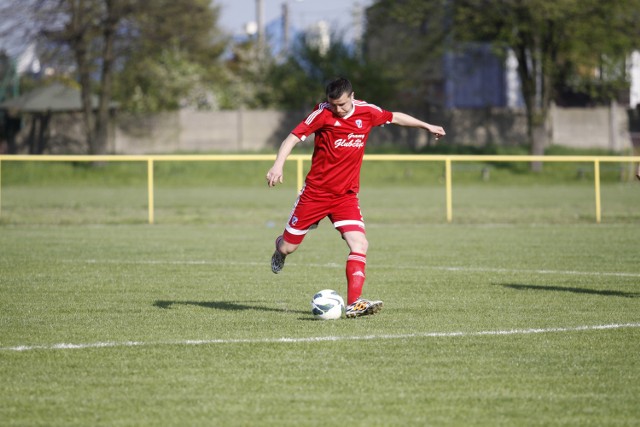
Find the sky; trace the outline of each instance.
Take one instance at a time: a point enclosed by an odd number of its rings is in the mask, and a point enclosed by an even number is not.
[[[304,31],[310,26],[322,20],[326,21],[330,26],[331,30],[340,30],[344,32],[346,42],[353,40],[354,33],[351,29],[353,25],[353,12],[358,6],[363,7],[370,6],[374,0],[263,0],[265,25],[275,21],[281,19],[283,3],[288,2],[291,34],[297,31]],[[256,10],[256,0],[212,0],[212,3],[221,7],[221,15],[219,23],[227,33],[237,36],[245,36],[245,25],[251,21],[257,21]],[[17,55],[21,52],[15,51],[13,44],[7,44],[5,40],[0,40],[0,49],[5,48],[13,55]]]
[[[352,38],[353,34],[349,29],[353,21],[353,10],[358,6],[370,6],[373,0],[262,0],[264,5],[264,14],[265,24],[281,18],[283,3],[288,3],[289,9],[290,24],[294,29],[302,30],[321,20],[326,21],[334,29],[344,30],[346,39]],[[257,22],[256,9],[256,0],[214,0],[214,4],[221,6],[221,15],[219,23],[227,32],[237,36],[245,34],[245,26],[249,21]]]

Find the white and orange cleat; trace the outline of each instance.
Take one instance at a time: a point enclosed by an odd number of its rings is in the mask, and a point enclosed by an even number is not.
[[[346,308],[345,315],[348,318],[353,318],[368,315],[373,315],[379,312],[383,307],[383,301],[372,301],[360,298],[353,303],[348,305]]]

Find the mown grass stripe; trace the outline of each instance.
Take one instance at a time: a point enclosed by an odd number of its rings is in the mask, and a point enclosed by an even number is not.
[[[424,265],[386,265],[378,264],[370,267],[384,269],[391,268],[395,269],[436,270],[456,272],[504,273],[511,274],[546,274],[587,276],[602,277],[635,277],[640,278],[640,273],[626,272],[614,272],[563,270],[537,269],[516,269],[481,267],[434,266]],[[65,263],[109,264],[148,265],[218,265],[241,266],[268,266],[268,262],[247,262],[225,261],[197,260],[127,260],[89,259],[87,260],[64,260]],[[329,268],[344,268],[344,265],[333,263],[304,263],[304,267]],[[291,261],[288,265],[294,266],[301,265]]]

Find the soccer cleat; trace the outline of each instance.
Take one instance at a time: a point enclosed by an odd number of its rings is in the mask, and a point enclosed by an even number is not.
[[[283,238],[280,236],[276,239],[275,246],[276,248],[272,256],[271,261],[271,268],[273,273],[277,274],[281,271],[284,266],[286,255],[283,255],[279,250],[279,245]]]
[[[368,315],[372,315],[378,313],[382,309],[383,305],[383,301],[372,301],[360,298],[353,303],[348,305],[346,308],[345,315],[348,318],[353,318]]]

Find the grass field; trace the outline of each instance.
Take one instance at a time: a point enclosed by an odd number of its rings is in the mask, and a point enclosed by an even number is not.
[[[280,232],[295,197],[292,182],[271,191],[248,180],[243,187],[231,187],[223,179],[205,183],[181,173],[157,185],[155,225],[147,225],[144,179],[104,181],[88,176],[84,182],[36,177],[12,183],[3,166],[0,275],[0,425],[129,425],[314,426],[341,423],[357,426],[433,425],[486,426],[632,426],[640,424],[640,264],[637,259],[640,236],[640,184],[612,182],[603,184],[603,224],[594,224],[592,188],[589,181],[550,183],[468,182],[454,188],[454,224],[444,223],[444,192],[437,183],[421,186],[414,183],[371,183],[362,190],[362,202],[370,243],[365,296],[385,300],[385,309],[375,317],[324,322],[311,319],[309,300],[317,289],[333,288],[344,294],[345,245],[327,221],[310,235],[279,276],[268,269],[274,237]],[[377,176],[412,177],[404,169]]]

